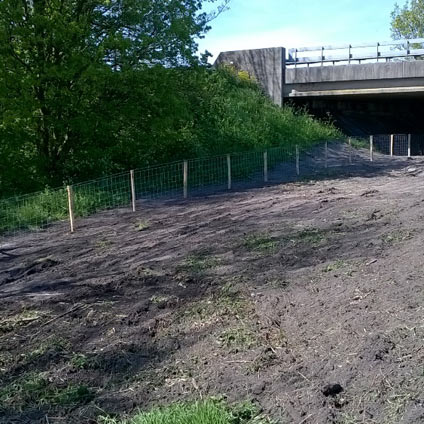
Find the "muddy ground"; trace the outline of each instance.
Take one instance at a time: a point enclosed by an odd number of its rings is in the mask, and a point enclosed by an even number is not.
[[[396,424],[424,423],[424,280],[423,275],[424,219],[424,162],[415,159],[350,176],[346,174],[322,180],[272,186],[178,202],[140,204],[136,213],[118,209],[78,221],[78,232],[66,235],[66,223],[57,225],[45,232],[28,234],[17,239],[5,240],[0,249],[0,423],[97,423],[100,416],[130,414],[138,408],[212,396],[226,396],[229,402],[251,400],[259,405],[267,416],[279,423]]]

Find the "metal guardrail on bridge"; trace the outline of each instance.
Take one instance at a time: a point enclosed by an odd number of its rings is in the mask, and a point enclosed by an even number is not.
[[[296,67],[300,65],[306,66],[317,65],[335,65],[336,63],[345,62],[348,64],[355,63],[362,63],[362,61],[378,61],[383,60],[388,61],[399,58],[415,58],[424,55],[424,38],[412,39],[394,40],[385,42],[354,44],[347,44],[312,47],[305,47],[289,49],[286,65]],[[312,52],[312,56],[304,56]]]

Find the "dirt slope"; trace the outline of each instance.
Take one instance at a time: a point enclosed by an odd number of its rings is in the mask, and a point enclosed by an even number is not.
[[[354,423],[409,424],[424,423],[423,320],[424,164],[415,160],[404,168],[364,176],[280,185],[177,203],[139,205],[139,212],[113,211],[80,221],[77,234],[64,236],[65,224],[57,225],[45,233],[26,235],[3,246],[0,256],[0,423],[91,423],[100,415],[130,413],[136,408],[214,395],[226,395],[230,401],[254,400],[277,423]]]

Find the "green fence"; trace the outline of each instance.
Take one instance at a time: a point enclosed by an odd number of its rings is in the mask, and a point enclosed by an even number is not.
[[[282,182],[297,179],[299,172],[303,177],[328,167],[327,142],[300,149],[295,146],[270,148],[265,151],[244,152],[172,163],[125,172],[94,180],[73,185],[68,193],[67,188],[49,189],[37,193],[0,200],[0,235],[12,235],[25,230],[32,230],[44,228],[54,222],[70,219],[69,193],[71,197],[72,213],[74,219],[90,215],[99,211],[121,207],[129,207],[137,202],[161,197],[175,199],[242,187],[269,181]],[[337,165],[341,165],[341,155],[334,160]],[[347,146],[339,142],[336,146]]]

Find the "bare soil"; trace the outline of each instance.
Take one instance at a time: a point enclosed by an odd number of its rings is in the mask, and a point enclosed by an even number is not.
[[[136,214],[125,210],[111,211],[78,221],[78,232],[67,235],[65,222],[42,232],[23,235],[0,245],[0,423],[95,423],[100,415],[130,415],[135,409],[210,396],[226,396],[230,402],[252,400],[259,405],[267,416],[279,423],[396,424],[424,423],[424,283],[423,272],[424,224],[424,163],[416,159],[360,174],[329,177],[323,180],[271,186],[177,202],[140,203]],[[69,396],[70,390],[79,387],[75,396]],[[43,384],[29,383],[39,378]]]

